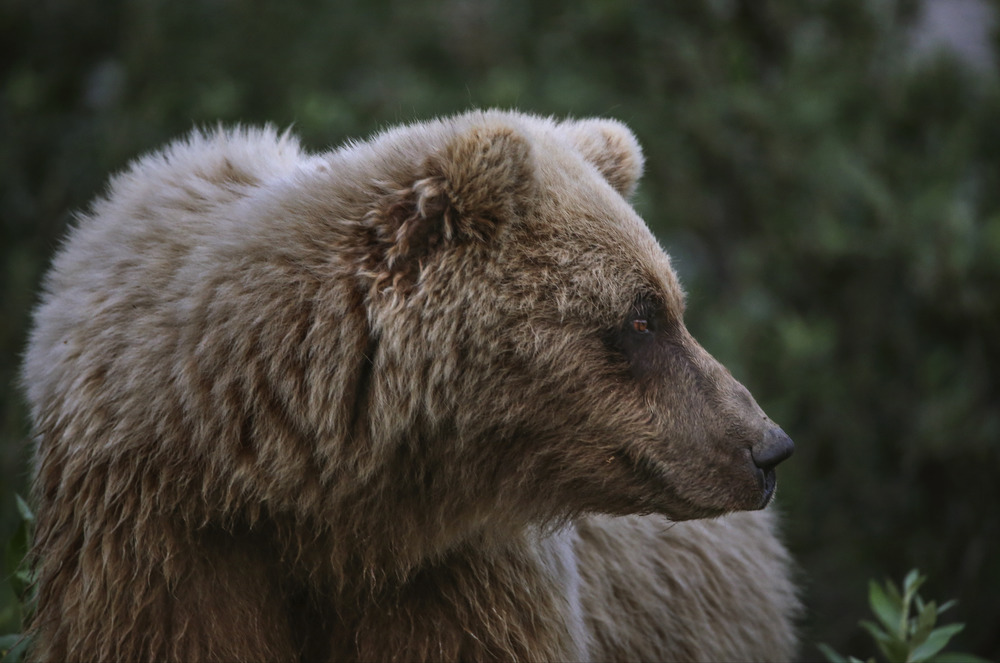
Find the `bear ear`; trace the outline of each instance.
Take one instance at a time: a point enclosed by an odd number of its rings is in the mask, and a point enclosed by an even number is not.
[[[563,122],[559,127],[563,134],[576,149],[594,166],[616,190],[626,198],[632,195],[643,172],[644,160],[641,149],[633,133],[624,125],[618,121],[607,119],[588,119],[584,120]]]
[[[535,179],[530,145],[525,136],[508,126],[498,124],[476,126],[454,137],[441,152],[433,154],[425,164],[424,169],[428,176],[415,184],[422,205],[430,202],[451,212],[449,221],[458,226],[455,230],[479,237],[487,230],[481,226],[495,224],[520,213],[531,194]]]
[[[408,185],[389,193],[368,218],[376,238],[375,260],[378,286],[383,289],[387,279],[396,288],[415,279],[420,266],[436,248],[464,241],[488,242],[501,224],[522,213],[531,200],[535,184],[535,174],[530,145],[526,137],[511,127],[500,123],[484,123],[459,131],[439,149],[427,156]]]

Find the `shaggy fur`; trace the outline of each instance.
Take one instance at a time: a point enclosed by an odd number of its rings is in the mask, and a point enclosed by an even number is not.
[[[558,122],[515,113],[478,112],[394,130],[322,155],[305,155],[292,137],[267,130],[197,133],[135,163],[78,222],[53,262],[22,370],[37,437],[36,472],[38,604],[32,626],[36,661],[93,660],[783,660],[794,653],[796,598],[769,511],[759,511],[773,495],[773,467],[791,447],[743,388],[694,341],[682,326],[683,295],[665,254],[626,201],[642,171],[642,155],[630,131],[612,120]]]

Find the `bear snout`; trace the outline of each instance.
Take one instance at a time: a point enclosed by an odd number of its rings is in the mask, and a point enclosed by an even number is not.
[[[751,447],[751,458],[756,469],[757,479],[762,495],[756,509],[762,509],[769,505],[775,495],[777,483],[775,467],[792,455],[794,448],[792,440],[778,427],[772,426],[763,433],[760,440]]]
[[[772,469],[791,456],[794,450],[794,443],[787,434],[777,426],[773,426],[765,431],[759,441],[751,447],[751,454],[754,464],[765,472]]]

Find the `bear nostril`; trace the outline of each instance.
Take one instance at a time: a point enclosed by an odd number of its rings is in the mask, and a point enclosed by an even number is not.
[[[794,450],[794,443],[779,427],[773,427],[764,432],[761,440],[751,448],[751,453],[754,464],[761,469],[769,469],[774,467],[791,456]]]

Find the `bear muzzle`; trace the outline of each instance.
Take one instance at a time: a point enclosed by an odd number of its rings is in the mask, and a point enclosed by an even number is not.
[[[776,489],[776,476],[775,467],[791,456],[794,450],[794,444],[788,435],[777,426],[773,426],[765,431],[759,441],[751,447],[751,455],[753,462],[757,469],[757,475],[763,495],[759,508],[765,508],[772,500]]]

